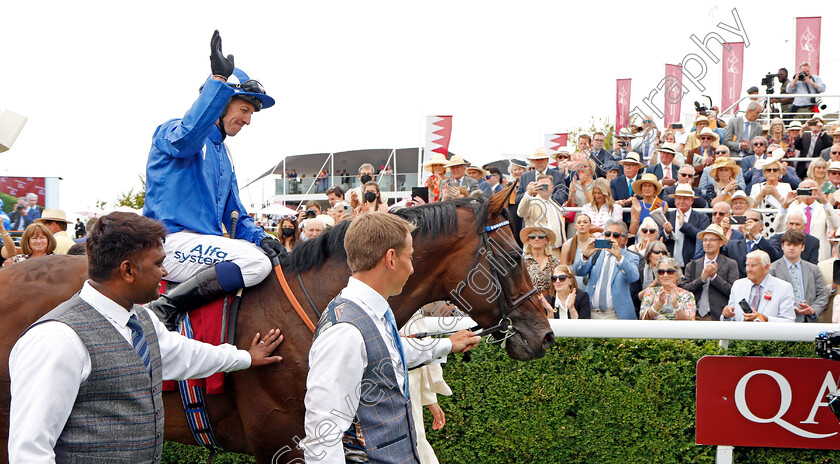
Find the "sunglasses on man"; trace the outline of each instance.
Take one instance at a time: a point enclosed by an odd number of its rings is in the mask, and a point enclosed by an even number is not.
[[[617,232],[608,231],[603,233],[604,237],[608,238],[615,237],[615,238],[624,237],[624,234]]]

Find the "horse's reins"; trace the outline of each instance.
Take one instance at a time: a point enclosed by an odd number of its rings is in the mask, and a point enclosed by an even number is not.
[[[299,317],[314,335],[315,329],[315,324],[304,310],[289,286],[281,267],[276,257],[271,259],[274,266],[275,274],[280,285]],[[309,301],[312,304],[311,298]],[[301,280],[301,286],[303,286]],[[315,307],[314,304],[311,306]]]

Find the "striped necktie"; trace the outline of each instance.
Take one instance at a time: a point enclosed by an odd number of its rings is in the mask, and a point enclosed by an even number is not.
[[[136,315],[131,315],[128,321],[127,326],[131,329],[132,343],[133,347],[140,357],[144,364],[148,373],[151,375],[150,358],[150,351],[142,328]]]

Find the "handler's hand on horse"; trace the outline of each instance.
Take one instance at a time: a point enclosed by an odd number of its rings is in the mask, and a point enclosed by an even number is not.
[[[481,337],[468,330],[464,329],[464,330],[459,331],[449,337],[452,344],[452,353],[460,353],[468,351],[480,343]]]
[[[283,340],[283,336],[280,333],[279,329],[271,329],[266,336],[261,339],[261,335],[258,331],[255,335],[250,348],[248,351],[251,356],[251,367],[258,367],[281,362],[284,359],[280,356],[270,356]]]
[[[230,53],[226,58],[222,52],[222,41],[218,30],[215,30],[211,40],[211,55],[210,53],[211,70],[213,75],[228,79],[233,72],[234,68],[234,56]]]
[[[270,236],[266,236],[260,241],[260,246],[269,258],[273,258],[278,255],[286,251],[286,250],[282,243],[278,240]]]

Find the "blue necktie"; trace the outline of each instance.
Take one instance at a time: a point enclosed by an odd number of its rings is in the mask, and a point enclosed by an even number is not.
[[[409,388],[408,372],[405,360],[405,357],[401,340],[395,320],[394,314],[389,306],[384,316],[389,328],[396,348],[399,353],[405,378],[404,387],[404,393],[407,398],[410,398],[409,392]]]
[[[131,315],[128,321],[127,326],[131,329],[132,343],[133,347],[140,357],[144,364],[148,373],[151,375],[150,358],[150,352],[144,334],[143,330],[136,315]]]

